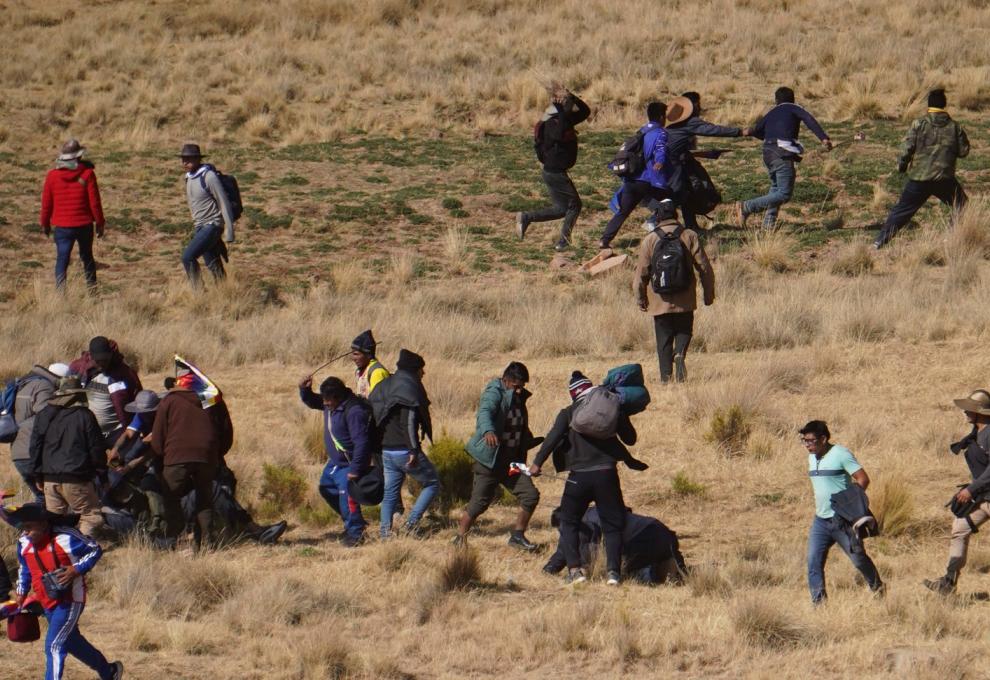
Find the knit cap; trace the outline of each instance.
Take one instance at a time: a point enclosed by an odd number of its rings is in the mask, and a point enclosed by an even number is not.
[[[571,398],[575,400],[582,394],[593,387],[593,383],[584,375],[579,371],[573,371],[570,380],[568,387]]]
[[[361,333],[351,342],[351,350],[359,351],[370,356],[374,356],[377,344],[377,343],[370,329]]]

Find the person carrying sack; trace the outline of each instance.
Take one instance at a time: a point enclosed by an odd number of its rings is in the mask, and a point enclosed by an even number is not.
[[[20,568],[16,591],[17,608],[23,607],[28,595],[32,591],[43,607],[48,626],[45,644],[46,662],[45,680],[61,680],[66,658],[70,654],[96,672],[101,680],[120,680],[123,676],[123,664],[119,661],[111,662],[82,635],[77,624],[85,607],[87,590],[85,575],[96,565],[103,553],[98,544],[65,524],[68,518],[52,514],[35,502],[21,506],[4,508],[6,519],[23,532],[19,539],[17,554]]]
[[[618,585],[621,579],[623,536],[626,518],[626,510],[617,469],[617,461],[623,460],[634,469],[643,470],[646,465],[632,458],[623,444],[634,445],[638,435],[629,418],[619,407],[616,394],[614,408],[606,406],[606,399],[593,403],[597,389],[580,371],[573,371],[569,385],[572,404],[561,410],[529,469],[531,476],[538,477],[545,460],[553,454],[555,469],[570,471],[560,503],[560,546],[568,566],[567,583],[578,583],[587,580],[581,557],[579,536],[581,521],[591,502],[595,503],[600,518],[604,539],[608,585]],[[582,408],[594,413],[582,413]]]

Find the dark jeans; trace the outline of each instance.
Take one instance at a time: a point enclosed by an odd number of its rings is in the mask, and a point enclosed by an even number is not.
[[[699,226],[696,215],[692,208],[688,205],[690,198],[687,188],[683,188],[675,194],[674,199],[680,211],[683,224],[686,228],[698,231]]]
[[[44,494],[38,490],[35,484],[35,480],[30,460],[12,460],[13,465],[21,477],[25,484],[34,496],[35,500],[40,503],[44,503]]]
[[[779,207],[790,200],[793,193],[796,177],[796,167],[793,159],[781,158],[775,150],[764,150],[764,163],[767,170],[771,186],[770,191],[763,196],[751,199],[743,202],[743,213],[747,215],[765,210],[763,224],[764,228],[769,229],[774,228],[779,211]]]
[[[538,505],[540,494],[529,476],[522,474],[509,476],[507,463],[503,464],[497,459],[495,469],[489,469],[479,463],[475,462],[473,468],[473,480],[471,497],[464,512],[473,519],[478,517],[486,511],[493,501],[500,485],[514,495],[523,510],[532,513]]]
[[[55,280],[57,289],[64,288],[68,268],[74,243],[78,243],[78,253],[83,265],[87,285],[91,287],[96,285],[96,264],[93,254],[94,226],[92,224],[78,227],[54,227],[53,236],[56,247]]]
[[[561,230],[559,243],[563,245],[569,244],[573,227],[582,209],[582,203],[576,188],[566,172],[554,172],[543,170],[542,175],[543,180],[547,187],[553,205],[533,212],[523,213],[523,220],[530,222],[542,222],[564,218]]]
[[[661,314],[654,316],[655,335],[659,362],[661,381],[665,383],[669,381],[673,373],[675,355],[683,359],[686,354],[692,337],[694,311]],[[683,381],[684,375],[677,375],[678,381]]]
[[[849,535],[841,528],[838,518],[825,519],[816,516],[809,532],[807,561],[808,567],[808,582],[812,600],[815,604],[827,598],[824,576],[824,569],[830,547],[837,543],[864,577],[871,590],[876,591],[882,587],[882,582],[874,564],[866,552],[855,553],[851,552]]]
[[[196,492],[195,514],[197,523],[194,533],[196,545],[199,546],[204,536],[211,544],[213,540],[212,520],[213,516],[212,499],[213,483],[217,474],[216,466],[208,463],[182,463],[173,465],[165,465],[161,474],[164,496],[170,523],[175,519],[182,518],[181,498],[192,491]]]
[[[655,187],[648,182],[636,181],[628,181],[623,184],[619,202],[619,211],[609,221],[601,238],[600,245],[603,248],[609,247],[611,243],[628,217],[643,200],[648,198],[659,201],[669,197],[669,192],[664,189]]]
[[[187,245],[182,254],[182,263],[192,286],[198,288],[201,284],[198,258],[202,257],[206,266],[212,272],[215,282],[225,278],[225,272],[221,256],[222,248],[221,239],[223,226],[215,224],[208,224],[196,229],[192,239]]]
[[[957,213],[966,205],[967,197],[956,177],[946,179],[934,181],[922,181],[908,180],[897,203],[893,206],[884,224],[875,241],[876,246],[881,247],[890,241],[912,218],[915,214],[932,196],[936,196],[940,201],[949,206]]]
[[[606,567],[608,571],[621,571],[623,542],[622,533],[625,525],[626,511],[617,470],[613,468],[608,470],[579,472],[571,472],[568,479],[575,483],[566,483],[560,506],[560,545],[569,568],[582,567],[580,548],[580,529],[581,521],[591,502],[595,502],[601,522],[605,547]]]

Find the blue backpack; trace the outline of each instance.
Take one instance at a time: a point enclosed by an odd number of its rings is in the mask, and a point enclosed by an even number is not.
[[[621,410],[627,415],[631,416],[644,411],[651,400],[648,390],[645,386],[643,371],[641,364],[627,364],[610,369],[601,384],[605,386],[619,394],[621,401]]]
[[[15,419],[14,406],[17,392],[23,381],[11,380],[4,385],[2,392],[0,392],[0,443],[11,443],[15,440],[18,430],[18,426]]]

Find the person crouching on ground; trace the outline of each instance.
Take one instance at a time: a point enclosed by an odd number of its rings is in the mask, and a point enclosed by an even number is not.
[[[582,519],[590,504],[594,500],[599,515],[604,537],[607,577],[607,585],[618,585],[621,578],[623,535],[627,512],[622,493],[617,467],[618,460],[629,459],[629,453],[623,444],[634,445],[637,439],[637,434],[628,415],[618,410],[613,435],[600,439],[577,432],[572,426],[575,409],[591,396],[594,386],[581,372],[574,371],[568,387],[572,403],[560,411],[552,427],[530,467],[530,474],[537,477],[545,460],[561,448],[563,454],[561,466],[559,454],[555,455],[555,464],[559,470],[568,469],[569,474],[560,503],[560,545],[568,566],[568,583],[578,583],[586,580],[580,550],[579,532]]]
[[[528,551],[534,551],[539,547],[527,539],[525,532],[540,498],[539,492],[528,475],[510,475],[510,463],[525,462],[527,452],[533,441],[528,422],[527,401],[532,394],[523,387],[529,380],[528,368],[520,362],[511,362],[500,377],[490,381],[482,393],[476,418],[476,430],[464,449],[474,460],[471,498],[459,522],[455,543],[462,544],[475,520],[487,510],[493,501],[500,485],[510,491],[521,504],[515,525],[508,540],[509,545]]]
[[[123,665],[120,661],[108,662],[105,656],[82,636],[78,624],[86,602],[86,575],[99,561],[102,551],[99,545],[76,530],[60,524],[67,519],[48,512],[40,504],[33,503],[5,510],[8,519],[23,532],[19,539],[17,554],[20,568],[16,590],[16,602],[20,608],[32,591],[45,610],[48,626],[45,644],[46,662],[45,680],[62,679],[66,656],[71,655],[96,672],[101,680],[118,680],[123,677]],[[58,584],[57,593],[42,577],[50,573]]]
[[[686,229],[675,220],[676,210],[672,200],[663,200],[658,209],[659,225],[641,243],[634,280],[634,285],[640,310],[653,315],[661,382],[667,384],[673,375],[678,383],[686,380],[685,356],[693,334],[694,311],[697,307],[696,269],[702,283],[704,304],[709,307],[715,299],[713,270],[698,236],[693,230]]]
[[[808,542],[808,582],[813,604],[825,603],[827,596],[824,577],[824,569],[829,550],[833,544],[838,544],[863,576],[872,592],[883,595],[884,586],[873,562],[865,551],[852,552],[849,535],[841,526],[831,504],[831,496],[847,489],[851,483],[857,483],[865,492],[870,482],[867,473],[848,449],[830,442],[830,432],[825,421],[813,420],[799,430],[802,443],[808,452],[808,468],[816,505],[816,513],[810,530]]]

